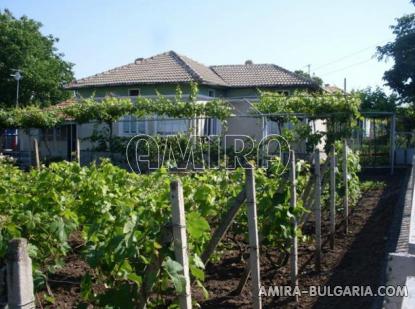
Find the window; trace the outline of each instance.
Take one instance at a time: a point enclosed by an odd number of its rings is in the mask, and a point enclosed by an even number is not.
[[[204,135],[208,136],[213,135],[219,135],[220,127],[220,122],[215,118],[209,118],[205,120],[204,129]]]
[[[144,119],[137,119],[136,117],[132,116],[125,116],[122,121],[123,123],[123,133],[126,134],[145,134],[146,132],[146,120]]]
[[[140,89],[129,89],[128,92],[129,92],[129,96],[139,96],[140,94]]]
[[[175,135],[175,134],[187,132],[188,130],[187,120],[182,120],[168,119],[158,118],[157,121],[157,131],[156,129],[157,134],[164,135]]]
[[[137,133],[140,134],[145,134],[146,132],[146,121],[143,119],[141,119],[136,122],[137,124]]]
[[[268,131],[267,134],[281,134],[280,129],[277,122],[269,119],[267,121],[267,127]]]
[[[123,123],[123,132],[127,134],[130,133],[130,116],[125,116],[122,121]]]
[[[208,91],[208,96],[211,97],[215,97],[216,96],[215,91],[216,90],[210,89]]]

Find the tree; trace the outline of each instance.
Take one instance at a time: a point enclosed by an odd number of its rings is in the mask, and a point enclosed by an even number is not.
[[[386,60],[389,58],[393,58],[394,64],[392,68],[384,73],[384,79],[389,87],[396,91],[402,99],[407,102],[411,102],[415,104],[415,14],[413,13],[396,19],[396,24],[391,26],[392,31],[395,36],[395,40],[377,48],[378,60]],[[415,5],[415,0],[410,1]]]
[[[382,88],[378,87],[374,89],[369,87],[363,90],[357,91],[357,93],[360,97],[361,101],[361,105],[360,107],[361,111],[366,112],[371,112],[375,111],[380,112],[396,112],[397,108],[400,104],[400,102],[397,95],[393,93],[390,95],[386,94]]]
[[[316,76],[315,75],[311,76],[307,73],[301,70],[295,70],[294,73],[304,78],[309,79],[310,79],[316,83],[317,85],[321,87],[323,85],[323,81],[320,77]]]
[[[62,88],[63,84],[73,80],[72,64],[63,60],[63,54],[59,53],[54,45],[59,40],[51,35],[44,36],[40,31],[42,24],[25,16],[18,19],[14,17],[10,11],[6,10],[0,13],[0,103],[10,107],[16,103],[16,81],[9,75],[13,74],[15,69],[20,69],[24,79],[20,80],[19,95],[19,104],[25,105],[34,104],[47,105],[56,103],[68,97],[69,93]]]

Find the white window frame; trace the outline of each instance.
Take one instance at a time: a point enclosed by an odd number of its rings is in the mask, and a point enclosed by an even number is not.
[[[147,134],[148,130],[148,123],[147,119],[143,118],[137,118],[134,115],[127,115],[122,118],[122,121],[120,121],[119,132],[120,136],[131,136],[141,134]],[[138,132],[138,123],[140,122],[144,122],[144,132]],[[129,124],[129,129],[127,133],[125,129],[125,124],[128,122]],[[131,130],[133,122],[135,125],[135,133]],[[132,120],[132,116],[136,118],[135,120]]]
[[[205,136],[220,135],[221,131],[221,122],[219,119],[215,118],[205,118],[203,134]]]
[[[154,121],[155,125],[155,132],[153,132],[157,135],[168,136],[173,136],[181,133],[185,133],[189,130],[190,124],[189,120],[187,119],[179,118],[175,119],[166,117],[165,120],[163,117],[159,116],[157,116]],[[185,131],[183,131],[177,132],[179,131],[171,132],[159,132],[159,127],[160,123],[165,122],[167,121],[183,121],[187,127]]]

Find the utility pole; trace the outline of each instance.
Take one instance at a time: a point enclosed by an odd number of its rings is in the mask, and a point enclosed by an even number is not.
[[[21,73],[20,69],[14,69],[15,73],[10,75],[16,80],[17,84],[16,89],[16,109],[19,105],[19,93],[20,81],[23,77]],[[14,144],[16,148],[18,144],[18,131],[17,129],[13,129],[12,133],[14,141],[13,140],[13,144]]]
[[[311,78],[311,64],[309,64],[307,65],[308,69],[308,74]]]
[[[23,77],[19,69],[15,69],[16,73],[14,74],[9,75],[13,77],[17,81],[16,98],[16,107],[20,106],[19,105],[19,87],[20,81]]]
[[[348,93],[347,92],[347,80],[348,79],[344,78],[344,94]]]

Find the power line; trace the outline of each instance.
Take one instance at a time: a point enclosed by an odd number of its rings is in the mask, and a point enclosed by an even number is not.
[[[366,63],[376,58],[373,56],[368,59],[354,63],[353,63],[349,65],[335,70],[320,74],[318,75],[324,76],[331,75],[329,74],[335,73],[339,71],[341,71],[349,68],[352,67],[362,64]],[[412,48],[405,50],[405,52],[410,52],[415,51],[415,48]]]
[[[366,63],[374,59],[372,56],[371,58],[367,59],[366,60],[355,63],[352,64],[335,70],[320,74],[318,75],[325,76],[341,71],[345,70],[352,67]]]
[[[392,38],[390,39],[381,41],[376,44],[372,45],[369,46],[351,53],[341,57],[329,62],[316,67],[314,70],[317,70],[331,65],[342,61],[349,58],[366,51],[370,49],[388,41],[392,40]]]

